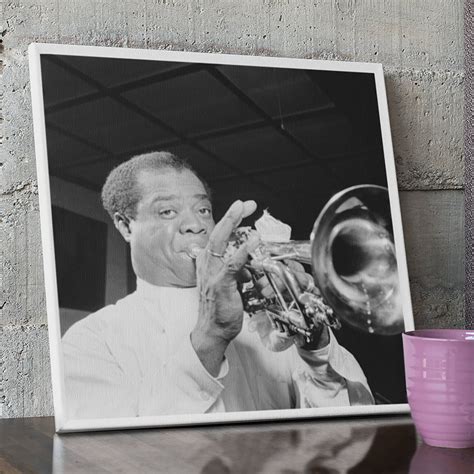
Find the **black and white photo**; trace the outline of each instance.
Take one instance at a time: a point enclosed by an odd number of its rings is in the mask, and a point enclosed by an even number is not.
[[[56,426],[58,431],[402,412],[407,412],[401,333],[413,328],[404,245],[382,67],[372,64],[77,46],[31,45],[30,60]]]

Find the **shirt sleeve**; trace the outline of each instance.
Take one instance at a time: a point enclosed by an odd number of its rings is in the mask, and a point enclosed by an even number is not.
[[[185,339],[167,360],[158,360],[152,366],[152,372],[143,374],[131,364],[123,363],[114,354],[103,335],[107,330],[99,324],[90,324],[77,323],[63,336],[62,345],[64,365],[66,402],[68,417],[72,419],[128,417],[154,415],[169,415],[211,412],[225,410],[220,395],[224,387],[220,380],[228,373],[228,361],[224,359],[218,377],[211,376],[204,367],[196,354],[189,338]]]
[[[192,345],[190,337],[184,339],[164,365],[163,370],[157,379],[157,383],[150,397],[141,404],[142,409],[140,414],[149,414],[150,409],[155,414],[191,414],[224,411],[224,405],[220,395],[224,388],[220,380],[226,376],[229,369],[228,360],[224,358],[218,376],[214,378],[203,366]]]
[[[299,359],[293,372],[292,377],[295,387],[297,403],[297,407],[322,407],[333,406],[366,405],[375,403],[365,376],[354,356],[339,344],[329,328],[330,338],[329,343],[326,347],[313,351],[309,351],[298,348]]]
[[[114,357],[109,348],[96,329],[85,324],[77,323],[64,336],[62,342],[64,377],[67,413],[69,418],[73,419],[92,418],[112,418],[126,416],[136,416],[138,409],[138,399],[131,388],[138,385],[127,377],[123,369]]]

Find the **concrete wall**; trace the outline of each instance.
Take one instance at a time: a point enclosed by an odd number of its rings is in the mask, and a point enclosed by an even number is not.
[[[419,327],[445,326],[463,327],[463,152],[462,148],[463,48],[463,0],[243,0],[239,1],[187,0],[141,0],[127,1],[105,0],[11,0],[2,3],[3,21],[0,32],[3,42],[2,107],[3,120],[0,124],[3,144],[0,162],[0,244],[3,266],[0,326],[0,417],[43,415],[52,413],[46,318],[39,229],[39,218],[26,49],[32,41],[262,55],[383,62],[385,70],[399,183],[416,322]]]

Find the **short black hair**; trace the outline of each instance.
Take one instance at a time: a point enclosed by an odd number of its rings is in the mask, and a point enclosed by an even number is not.
[[[109,174],[103,186],[101,196],[104,209],[108,212],[113,220],[115,213],[120,213],[121,215],[132,219],[136,217],[137,205],[142,196],[136,185],[139,172],[149,170],[160,170],[168,168],[181,172],[185,170],[191,171],[203,184],[210,199],[211,197],[209,186],[186,160],[166,151],[155,151],[135,156],[115,167]]]

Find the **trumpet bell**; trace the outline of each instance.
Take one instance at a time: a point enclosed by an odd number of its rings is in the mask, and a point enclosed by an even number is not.
[[[399,284],[396,255],[391,222],[388,191],[384,187],[372,185],[362,185],[348,188],[333,196],[320,213],[314,225],[311,235],[311,262],[314,278],[327,302],[333,309],[337,318],[365,332],[388,335],[397,334],[403,331],[403,316],[399,291]]]

